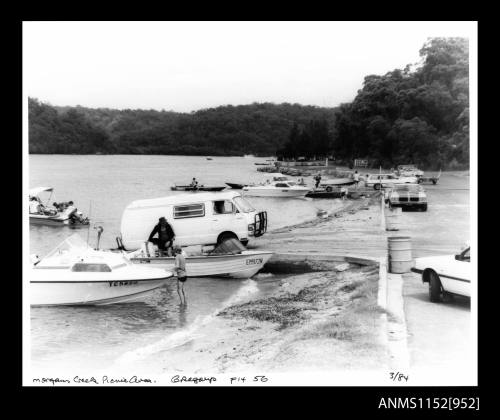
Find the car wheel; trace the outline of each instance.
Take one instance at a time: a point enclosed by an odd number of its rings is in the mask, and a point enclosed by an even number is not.
[[[432,181],[435,186],[437,183],[437,182],[438,181],[434,180]]]
[[[326,187],[326,192],[332,192],[332,190],[333,190],[331,186],[327,186],[329,187]]]
[[[381,186],[380,184],[374,184],[373,188],[376,190],[380,190]]]
[[[228,232],[221,234],[218,239],[217,244],[219,244],[226,240],[227,239],[232,239],[230,238],[238,239],[238,237],[233,233]]]
[[[425,212],[426,210],[427,212],[427,204],[425,204],[421,206],[420,209]]]
[[[437,302],[441,302],[442,300],[443,291],[441,283],[438,274],[433,271],[432,270],[429,274],[429,295],[430,301],[435,303]]]

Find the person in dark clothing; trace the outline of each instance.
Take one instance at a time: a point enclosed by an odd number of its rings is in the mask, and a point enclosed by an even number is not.
[[[171,226],[164,217],[161,217],[158,224],[154,228],[149,236],[148,240],[158,246],[160,256],[162,256],[166,250],[168,256],[172,256],[172,247],[175,234]],[[154,234],[158,234],[158,238],[153,238]]]
[[[315,188],[318,188],[322,177],[320,177],[322,176],[318,173],[316,177],[314,178],[316,182],[315,184]]]

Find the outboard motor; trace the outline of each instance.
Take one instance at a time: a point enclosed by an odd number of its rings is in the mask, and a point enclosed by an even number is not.
[[[103,230],[102,226],[94,227],[97,231],[97,243],[96,250],[99,250],[99,244],[101,235],[103,231]]]

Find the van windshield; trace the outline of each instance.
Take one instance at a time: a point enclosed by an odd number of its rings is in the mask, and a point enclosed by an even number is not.
[[[235,203],[242,212],[247,213],[255,211],[255,210],[252,206],[247,200],[240,196],[238,196],[233,199]]]

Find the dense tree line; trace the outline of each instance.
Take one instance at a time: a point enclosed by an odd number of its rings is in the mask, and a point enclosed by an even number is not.
[[[309,159],[319,159],[330,155],[332,147],[332,134],[330,129],[326,120],[312,120],[300,128],[296,122],[293,126],[290,132],[288,140],[283,147],[276,152],[278,158],[293,159],[303,157]]]
[[[432,38],[420,49],[421,63],[412,70],[410,64],[403,70],[396,69],[382,76],[372,75],[365,77],[363,86],[352,103],[343,104],[337,112],[335,125],[336,135],[333,144],[334,153],[336,157],[350,161],[356,158],[368,158],[373,165],[389,166],[400,163],[415,163],[428,168],[459,168],[468,167],[469,155],[469,103],[468,70],[468,43],[466,39],[458,38]]]
[[[29,145],[30,153],[67,153],[170,154],[201,155],[239,155],[250,154],[266,156],[273,155],[284,145],[294,124],[307,124],[312,120],[323,120],[331,130],[334,123],[334,109],[294,104],[275,104],[267,103],[236,106],[223,106],[190,113],[178,113],[169,111],[96,109],[81,107],[57,107],[29,98]]]
[[[250,105],[222,106],[189,113],[178,113],[169,111],[97,109],[81,107],[55,107],[32,98],[29,99],[29,153],[78,153],[225,155],[277,155],[285,158],[334,156],[338,162],[352,163],[354,158],[367,158],[373,166],[390,166],[403,163],[415,163],[425,168],[446,169],[468,167],[469,155],[469,114],[468,41],[461,38],[432,38],[420,50],[421,61],[416,65],[394,70],[384,75],[370,75],[365,77],[363,86],[353,101],[335,109],[289,104],[254,103]]]

